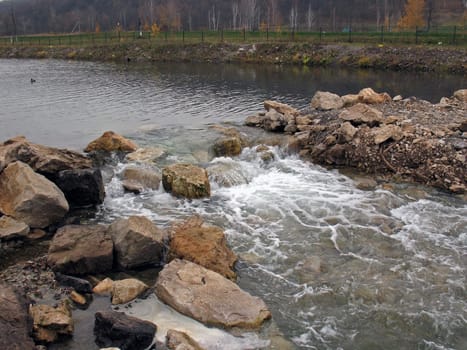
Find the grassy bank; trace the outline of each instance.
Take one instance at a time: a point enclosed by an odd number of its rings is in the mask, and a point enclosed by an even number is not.
[[[102,61],[129,62],[159,62],[163,61],[176,62],[256,63],[317,66],[341,66],[389,70],[446,72],[467,74],[467,48],[449,46],[365,44],[349,43],[311,43],[306,41],[292,42],[279,41],[239,43],[216,42],[207,40],[202,42],[192,43],[188,39],[184,42],[175,42],[168,40],[116,40],[109,37],[105,42],[91,41],[81,45],[66,43],[64,38],[56,39],[57,43],[43,39],[41,43],[27,45],[15,44],[0,45],[0,58],[47,58]]]

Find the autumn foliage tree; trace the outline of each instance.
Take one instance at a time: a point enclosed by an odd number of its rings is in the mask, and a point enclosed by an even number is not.
[[[400,19],[398,23],[398,28],[405,30],[410,29],[414,29],[417,27],[423,27],[425,23],[425,0],[408,0],[404,8],[404,15]]]

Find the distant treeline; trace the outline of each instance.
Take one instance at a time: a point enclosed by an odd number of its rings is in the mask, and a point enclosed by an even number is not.
[[[218,0],[9,0],[0,2],[0,35],[20,35],[40,33],[58,33],[142,30],[151,30],[154,24],[162,31],[239,29],[253,30],[268,29],[276,30],[280,28],[312,31],[320,28],[331,31],[344,31],[349,29],[364,30],[383,28],[388,31],[396,27],[399,20],[404,13],[406,0]],[[440,25],[456,25],[465,26],[467,18],[466,14],[467,0],[425,0],[423,11],[427,29]]]

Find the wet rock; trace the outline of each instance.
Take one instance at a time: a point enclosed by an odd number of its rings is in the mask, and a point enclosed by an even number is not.
[[[90,282],[84,279],[72,276],[65,275],[61,273],[57,272],[56,274],[55,272],[55,279],[61,284],[59,285],[71,287],[76,291],[80,293],[92,293],[92,287]]]
[[[2,283],[0,283],[0,348],[3,350],[35,350],[35,345],[30,335],[32,328],[32,324],[28,312],[26,299],[15,291],[12,287]]]
[[[453,97],[462,102],[466,102],[467,104],[467,89],[461,89],[454,92]]]
[[[114,281],[113,280],[112,286],[112,290],[111,294],[112,298],[112,304],[116,305],[117,304],[123,304],[128,302],[136,298],[143,293],[149,288],[146,284],[134,278],[127,279]]]
[[[254,297],[243,291],[234,283],[220,275],[201,266],[187,261],[176,259],[166,265],[159,275],[156,285],[157,296],[164,302],[183,314],[209,325],[225,327],[259,328],[265,320],[270,318],[271,314],[261,298]]]
[[[135,151],[126,155],[125,159],[132,162],[151,163],[155,162],[160,159],[164,157],[166,155],[166,151],[161,148],[153,147],[150,147],[146,148],[139,148]]]
[[[229,157],[236,156],[240,154],[242,150],[242,143],[239,137],[232,136],[230,137],[224,137],[216,141],[213,147],[214,153],[217,157],[225,156]]]
[[[29,226],[22,222],[7,216],[2,216],[0,219],[0,240],[9,240],[13,239],[24,238],[28,236],[30,230]]]
[[[288,123],[286,119],[283,114],[280,113],[275,110],[269,110],[265,115],[262,123],[263,127],[266,131],[277,132],[283,132]]]
[[[276,101],[267,100],[265,101],[264,102],[264,107],[266,111],[274,110],[279,113],[286,116],[295,116],[300,114],[298,110],[286,104],[281,103]]]
[[[78,305],[83,306],[87,304],[87,302],[86,298],[82,295],[75,291],[72,291],[70,294],[70,299],[75,303]]]
[[[104,201],[105,193],[101,170],[93,168],[95,169],[77,169],[60,171],[54,181],[64,194],[69,204],[73,207],[80,207],[100,204]]]
[[[56,307],[54,307],[47,305],[34,305],[30,306],[30,313],[33,320],[33,335],[36,340],[40,342],[51,343],[57,341],[60,336],[70,336],[73,334],[74,326],[71,311],[67,302],[63,302]]]
[[[149,265],[160,264],[163,259],[165,234],[153,224],[148,218],[140,216],[132,216],[128,218],[122,218],[117,220],[109,226],[108,233],[112,238],[115,251],[116,264],[123,269],[130,269]]]
[[[125,189],[130,192],[139,193],[145,190],[155,190],[159,189],[161,178],[160,174],[153,170],[149,169],[130,166],[130,167],[125,168],[122,174],[123,179],[122,184]]]
[[[357,104],[359,101],[359,95],[357,94],[349,94],[341,97],[342,101],[343,101],[344,107],[348,107]]]
[[[92,167],[92,160],[79,153],[67,150],[48,147],[28,142],[24,136],[20,136],[9,140],[0,145],[0,171],[11,162],[20,161],[27,164],[35,171],[49,178],[53,177],[59,172],[64,170],[81,169],[87,169]]]
[[[311,101],[311,107],[320,110],[325,110],[339,109],[344,106],[344,102],[341,97],[335,94],[328,92],[317,91],[313,97]]]
[[[403,100],[403,97],[400,95],[396,95],[398,96],[394,96],[393,99],[394,102],[398,102]]]
[[[190,164],[174,164],[163,169],[162,178],[163,187],[166,191],[170,192],[176,196],[179,196],[189,198],[195,198],[210,197],[210,186],[206,170]]]
[[[359,97],[359,101],[366,104],[379,104],[391,101],[391,97],[386,93],[376,93],[373,89],[369,88],[365,88],[360,91],[358,95]]]
[[[95,314],[94,334],[96,338],[95,341],[99,346],[112,347],[117,347],[123,350],[139,350],[147,348],[153,341],[157,328],[153,323],[128,316],[122,313],[111,311],[100,311]]]
[[[403,134],[402,130],[399,126],[393,125],[385,125],[383,126],[378,128],[374,128],[373,130],[374,140],[375,144],[378,145],[390,139],[394,141],[399,141],[403,138]]]
[[[101,281],[93,288],[92,292],[96,294],[101,295],[111,294],[113,287],[113,280],[109,278],[105,278],[105,279]]]
[[[88,144],[84,151],[87,152],[99,151],[110,152],[135,152],[138,148],[136,144],[120,135],[117,134],[112,131],[107,131],[100,137]]]
[[[247,126],[262,127],[264,122],[265,116],[265,115],[266,114],[263,113],[259,114],[247,117],[244,123]]]
[[[218,161],[212,162],[210,166],[206,169],[209,175],[209,179],[214,182],[223,187],[230,187],[242,184],[246,184],[249,180],[243,172],[242,166],[237,163],[227,160]]]
[[[62,219],[68,211],[69,207],[64,195],[58,187],[42,175],[36,173],[26,164],[18,161],[9,164],[0,175],[0,192],[2,195],[0,198],[0,211],[18,220],[22,221],[31,227],[36,228],[44,228]]]
[[[355,126],[362,124],[366,124],[371,127],[379,125],[383,122],[383,114],[378,110],[361,103],[360,103],[346,109],[339,114],[339,118],[345,121],[349,121],[351,123]]]
[[[338,130],[336,131],[337,135],[337,142],[339,143],[343,143],[352,141],[354,137],[358,130],[358,129],[353,126],[350,122],[344,122]]]
[[[192,338],[187,334],[183,332],[171,329],[167,332],[166,339],[166,345],[169,350],[203,350],[203,348]]]
[[[91,274],[108,271],[112,269],[113,261],[113,243],[111,238],[107,231],[107,227],[102,225],[70,225],[62,227],[58,230],[51,243],[48,254],[47,261],[48,265],[56,272],[60,272],[65,274],[78,275]]]
[[[218,227],[205,225],[200,217],[195,216],[180,224],[175,226],[171,234],[170,249],[170,259],[178,258],[188,260],[220,274],[232,280],[236,280],[236,274],[234,271],[234,265],[237,260],[236,255],[228,248],[224,232]]]
[[[354,177],[355,185],[356,187],[361,190],[370,191],[375,189],[377,185],[377,183],[374,179],[367,177],[356,177],[355,179]]]

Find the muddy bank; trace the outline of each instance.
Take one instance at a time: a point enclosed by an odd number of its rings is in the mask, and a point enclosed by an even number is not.
[[[182,45],[178,44],[172,44],[140,42],[141,43],[123,43],[111,45],[78,47],[46,46],[18,46],[14,47],[6,46],[0,47],[0,58],[45,58],[121,62],[202,62],[225,63],[258,63],[311,66],[335,66],[402,71],[426,71],[467,74],[467,51],[462,48],[428,47],[418,46],[367,46],[356,44],[320,44],[298,43],[265,43],[257,44],[203,43]]]
[[[379,94],[370,89],[363,89],[359,94],[340,96],[330,93],[317,92],[307,110],[299,111],[287,105],[271,101],[264,102],[266,111],[246,119],[246,125],[260,127],[270,131],[291,134],[289,148],[303,157],[321,165],[337,167],[350,167],[371,175],[388,180],[398,182],[405,181],[419,183],[455,193],[463,194],[467,192],[467,169],[465,165],[467,157],[467,90],[460,90],[450,98],[443,98],[438,105],[414,98],[390,97],[387,93]]]

